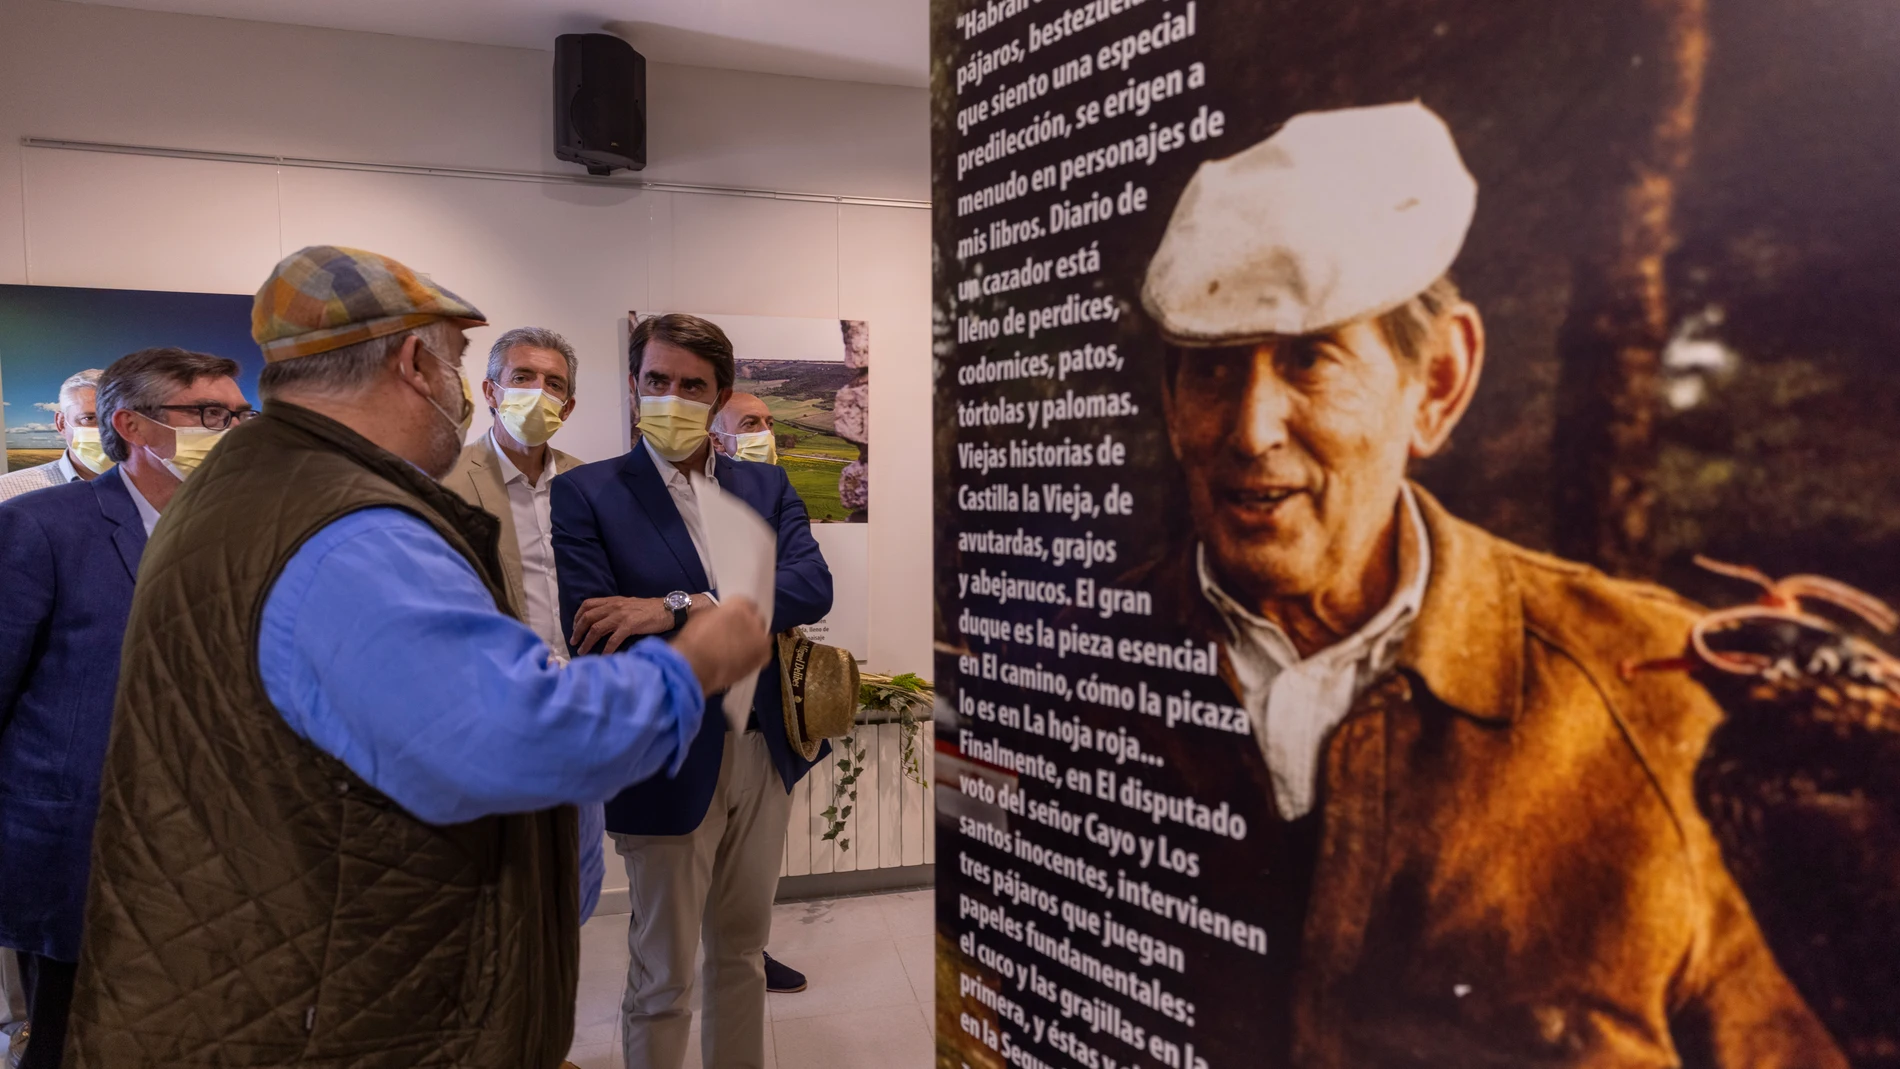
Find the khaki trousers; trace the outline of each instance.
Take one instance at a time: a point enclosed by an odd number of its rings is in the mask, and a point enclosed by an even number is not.
[[[16,1026],[25,1024],[27,1017],[24,988],[18,968],[16,953],[12,948],[0,948],[0,1029],[9,1033],[17,1031]]]
[[[694,967],[702,940],[704,950],[701,1046],[703,1069],[761,1069],[764,1058],[765,980],[763,962],[789,816],[789,798],[759,732],[728,733],[717,785],[705,819],[692,833],[676,836],[612,835],[628,874],[631,912],[629,931],[630,967],[622,1007],[623,1050],[627,1069],[680,1069],[685,1060],[691,1025]]]

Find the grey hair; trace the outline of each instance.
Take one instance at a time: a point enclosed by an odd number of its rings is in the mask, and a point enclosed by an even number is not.
[[[72,400],[77,391],[88,388],[96,389],[103,373],[103,369],[86,369],[72,375],[61,384],[57,396],[57,404],[63,410]]]
[[[1419,294],[1397,308],[1378,317],[1376,321],[1389,343],[1408,364],[1416,364],[1424,357],[1439,319],[1463,299],[1460,292],[1450,275],[1441,277]]]
[[[454,335],[458,328],[446,320],[434,320],[412,329],[371,339],[325,352],[268,363],[260,375],[259,388],[261,397],[268,402],[287,392],[305,392],[329,397],[348,396],[372,384],[407,337],[414,334],[431,353],[447,359],[454,349]]]
[[[573,394],[578,372],[578,361],[574,349],[564,337],[552,330],[540,327],[517,327],[504,333],[491,345],[486,376],[489,381],[502,385],[501,378],[509,352],[517,346],[527,346],[555,351],[565,359],[568,374],[569,396]]]
[[[113,427],[113,418],[120,409],[146,414],[150,419],[171,392],[202,378],[236,378],[240,369],[236,362],[222,357],[170,347],[139,350],[120,358],[102,372],[97,385],[97,411],[103,449],[112,460],[123,463],[129,458],[129,446]]]

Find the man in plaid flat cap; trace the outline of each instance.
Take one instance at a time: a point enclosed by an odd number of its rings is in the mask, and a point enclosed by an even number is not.
[[[326,246],[304,249],[281,262],[255,298],[253,330],[269,364],[260,379],[264,415],[232,432],[174,500],[146,550],[132,609],[102,793],[68,1064],[103,1069],[194,1066],[475,1067],[554,1069],[570,1045],[578,953],[575,804],[600,802],[629,785],[678,767],[701,724],[705,698],[766,663],[766,627],[752,604],[732,602],[698,616],[669,643],[656,639],[563,668],[510,602],[498,555],[499,523],[436,482],[455,465],[474,407],[459,368],[468,328],[485,322],[474,306],[397,262],[372,253]]]

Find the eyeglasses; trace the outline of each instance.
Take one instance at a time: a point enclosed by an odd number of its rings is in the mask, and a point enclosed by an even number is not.
[[[202,427],[209,430],[223,430],[235,424],[247,422],[261,414],[258,410],[248,407],[236,410],[220,404],[201,404],[197,405],[164,405],[152,406],[154,410],[196,413]]]

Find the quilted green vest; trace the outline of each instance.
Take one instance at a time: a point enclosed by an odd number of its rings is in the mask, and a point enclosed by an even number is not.
[[[420,821],[288,728],[268,699],[256,665],[257,636],[265,598],[291,554],[322,527],[357,509],[393,506],[420,516],[477,570],[503,612],[509,609],[497,554],[498,522],[338,422],[280,403],[229,434],[175,498],[144,554],[128,628],[95,840],[86,926],[66,1064],[71,1069],[304,1066],[340,1069],[555,1069],[571,1044],[578,953],[577,830],[572,807],[436,827]]]

